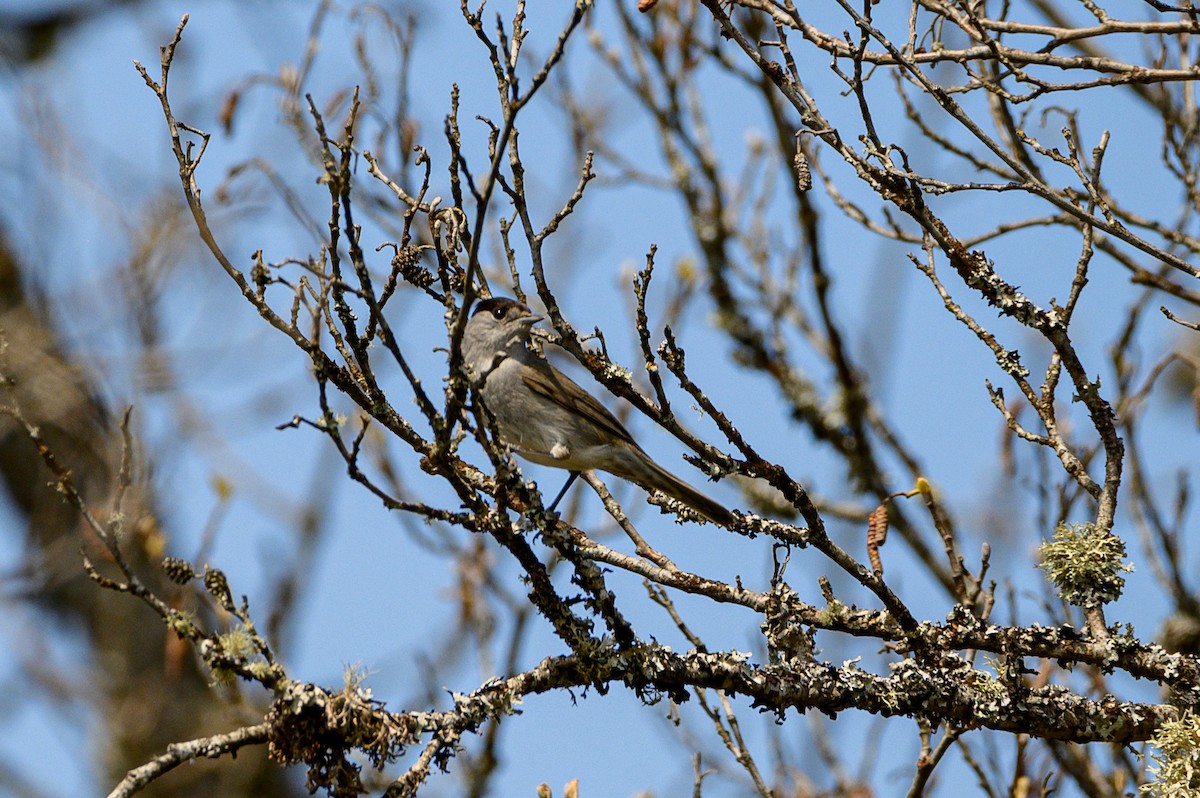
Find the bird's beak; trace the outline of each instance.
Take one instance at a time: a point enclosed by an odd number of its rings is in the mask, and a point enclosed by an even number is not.
[[[521,318],[520,323],[524,326],[531,327],[544,319],[545,317],[541,315],[532,314]]]

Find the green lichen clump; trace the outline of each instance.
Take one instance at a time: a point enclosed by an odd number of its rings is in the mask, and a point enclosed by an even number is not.
[[[1043,542],[1039,548],[1042,560],[1038,567],[1042,568],[1051,582],[1057,587],[1059,596],[1074,605],[1085,608],[1095,608],[1112,601],[1120,596],[1125,582],[1122,572],[1132,572],[1133,566],[1123,562],[1126,544],[1109,530],[1098,530],[1094,524],[1063,524],[1057,527],[1053,540]]]
[[[1148,769],[1154,780],[1140,788],[1142,793],[1157,798],[1184,798],[1200,794],[1200,718],[1188,713],[1177,720],[1164,722],[1149,743],[1159,751],[1150,755],[1152,762]]]

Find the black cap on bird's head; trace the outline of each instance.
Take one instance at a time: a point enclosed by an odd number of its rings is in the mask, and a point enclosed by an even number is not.
[[[481,313],[489,314],[498,321],[519,318],[531,325],[539,321],[542,317],[533,313],[526,305],[508,297],[492,297],[483,300],[478,303],[472,313],[472,317],[476,316]]]

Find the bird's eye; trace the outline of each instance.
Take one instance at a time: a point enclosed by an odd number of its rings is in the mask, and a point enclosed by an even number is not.
[[[502,320],[506,316],[507,308],[503,306],[501,306],[494,309],[493,312],[494,317],[498,320]]]

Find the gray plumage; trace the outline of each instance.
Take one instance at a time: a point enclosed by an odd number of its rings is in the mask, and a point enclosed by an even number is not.
[[[716,524],[728,525],[737,520],[729,510],[672,475],[648,457],[616,417],[588,392],[528,348],[530,328],[543,317],[532,314],[527,306],[508,298],[498,297],[480,301],[468,322],[463,339],[463,356],[486,406],[494,416],[502,440],[525,458],[535,463],[573,471],[599,469],[675,498]]]

